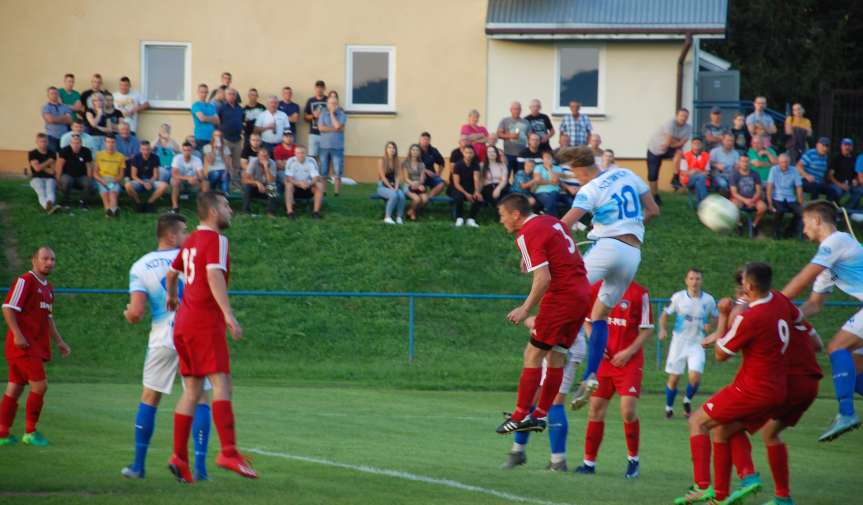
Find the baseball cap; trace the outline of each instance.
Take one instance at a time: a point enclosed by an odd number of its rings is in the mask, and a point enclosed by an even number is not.
[[[849,145],[853,146],[854,144],[852,139],[850,138],[843,138],[840,143],[842,145]]]
[[[830,139],[827,137],[820,137],[817,142],[825,146],[829,147],[830,145]]]
[[[711,114],[716,113],[721,113],[721,108],[718,106],[713,106],[710,110],[710,112]]]

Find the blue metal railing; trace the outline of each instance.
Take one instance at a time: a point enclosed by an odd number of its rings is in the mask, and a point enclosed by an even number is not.
[[[352,292],[283,291],[231,290],[228,295],[237,296],[303,298],[374,298],[407,299],[408,303],[408,357],[411,364],[415,358],[415,333],[416,299],[480,300],[524,300],[526,295],[502,294],[439,293],[407,292]],[[64,288],[55,288],[56,294],[112,295],[125,295],[129,291],[122,289]],[[852,301],[827,301],[824,306],[835,307],[848,307],[859,308],[861,303]],[[656,368],[661,370],[664,351],[663,342],[656,338]],[[666,298],[655,298],[650,301],[655,308],[654,312],[655,317],[670,299]],[[0,292],[6,292],[9,288],[0,288]],[[797,301],[798,306],[803,302]]]

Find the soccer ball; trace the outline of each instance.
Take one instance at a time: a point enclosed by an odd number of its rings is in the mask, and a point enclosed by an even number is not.
[[[739,219],[739,210],[730,200],[718,195],[708,195],[700,204],[698,208],[698,216],[702,223],[714,232],[723,232],[733,229],[736,225]]]

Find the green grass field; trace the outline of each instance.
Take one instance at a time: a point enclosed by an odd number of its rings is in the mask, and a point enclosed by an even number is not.
[[[166,470],[171,438],[170,396],[159,413],[145,481],[126,481],[118,472],[130,460],[133,448],[132,429],[138,386],[100,384],[56,384],[49,393],[42,428],[53,445],[39,449],[19,445],[0,452],[4,470],[0,474],[0,502],[11,504],[53,503],[60,504],[148,504],[161,505],[195,503],[230,504],[470,504],[549,503],[583,505],[668,503],[684,490],[691,477],[685,421],[679,417],[670,421],[662,417],[660,397],[651,395],[642,402],[642,477],[636,481],[624,481],[625,448],[619,416],[611,410],[595,476],[552,474],[543,469],[548,457],[547,436],[534,434],[528,448],[528,465],[510,472],[499,469],[512,439],[492,433],[499,419],[496,412],[512,403],[512,393],[371,390],[366,388],[240,385],[235,393],[239,444],[252,454],[261,479],[251,482],[212,466],[218,439],[213,431],[210,447],[210,482],[181,487]],[[857,503],[854,482],[861,449],[857,433],[827,447],[813,441],[835,408],[833,401],[819,400],[799,427],[786,436],[792,455],[792,486],[799,504]],[[583,442],[584,412],[570,413],[569,462],[578,462]],[[753,439],[756,467],[769,474],[762,444]],[[765,502],[773,488],[767,476],[767,489],[755,503]]]
[[[667,422],[659,417],[664,376],[655,364],[656,342],[647,343],[642,449],[644,478],[634,483],[622,481],[623,445],[618,418],[612,414],[596,483],[585,486],[576,476],[545,475],[546,442],[532,444],[530,468],[509,475],[496,470],[509,445],[492,433],[500,412],[513,404],[525,331],[505,324],[504,317],[515,301],[418,300],[416,318],[416,361],[407,364],[407,304],[406,300],[236,297],[232,300],[248,338],[231,344],[241,445],[290,456],[257,456],[256,463],[265,479],[252,484],[215,471],[216,481],[190,489],[175,487],[162,467],[167,456],[172,398],[162,410],[153,447],[150,478],[145,482],[123,482],[117,473],[130,457],[134,414],[148,325],[130,326],[121,318],[126,296],[59,295],[54,316],[74,355],[49,364],[51,384],[43,428],[54,444],[46,450],[19,447],[0,453],[0,462],[13,461],[28,472],[0,472],[0,503],[32,501],[34,492],[46,503],[169,503],[187,501],[187,493],[211,503],[509,503],[521,496],[557,503],[666,503],[686,487],[690,470],[687,438],[682,421]],[[382,203],[367,200],[371,186],[348,187],[341,197],[327,197],[323,222],[237,216],[230,230],[233,290],[361,291],[527,294],[530,278],[518,273],[518,254],[511,238],[485,213],[479,230],[452,228],[446,207],[434,207],[417,222],[394,228],[382,224]],[[154,216],[124,212],[118,220],[107,220],[98,209],[43,216],[24,180],[0,180],[0,228],[5,254],[0,255],[0,280],[4,285],[29,266],[29,254],[38,244],[51,244],[59,259],[52,281],[57,287],[126,288],[130,264],[154,246]],[[661,218],[650,224],[638,280],[650,288],[652,296],[666,298],[682,287],[682,276],[690,265],[705,270],[705,289],[718,297],[730,293],[734,268],[751,259],[773,263],[779,288],[815,253],[814,244],[795,241],[752,240],[713,234],[700,225],[683,197],[668,195]],[[818,445],[813,441],[835,411],[831,383],[823,382],[823,398],[789,437],[796,490],[801,503],[852,503],[851,466],[863,453],[863,438],[857,432],[832,445]],[[296,457],[322,459],[341,465],[361,465],[457,482],[515,495],[509,498],[320,462]],[[731,379],[738,363],[718,364],[710,358],[702,389],[713,391]],[[853,308],[834,308],[813,319],[817,329],[827,338],[853,313]],[[577,462],[583,442],[583,414],[571,417],[570,459]],[[756,440],[757,465],[768,470]],[[458,426],[439,427],[444,420],[455,418]],[[194,217],[188,201],[183,212]]]

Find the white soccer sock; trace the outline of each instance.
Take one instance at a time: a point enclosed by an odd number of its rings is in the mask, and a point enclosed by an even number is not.
[[[639,457],[637,456],[629,456],[627,457],[628,461],[632,461],[637,462],[639,461]]]
[[[665,407],[665,411],[668,412],[674,411],[672,407],[666,405]]]
[[[512,447],[511,452],[524,452],[525,450],[526,444],[522,444],[516,443],[514,442]]]
[[[551,456],[551,462],[554,463],[558,463],[562,462],[566,460],[566,456],[565,453],[552,453]]]
[[[595,462],[594,461],[590,461],[585,459],[586,460],[583,460],[584,465],[588,466],[589,467],[593,467],[595,466]]]
[[[691,399],[685,396],[684,395],[683,402],[684,403],[691,403]]]

